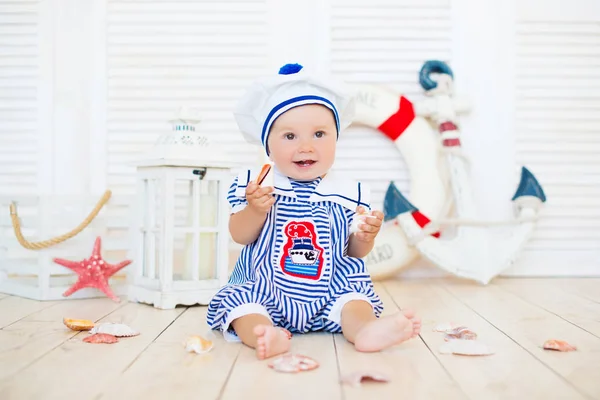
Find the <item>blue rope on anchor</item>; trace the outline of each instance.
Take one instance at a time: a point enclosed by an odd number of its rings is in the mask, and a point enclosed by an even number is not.
[[[425,62],[421,69],[419,73],[419,83],[426,91],[431,90],[437,87],[437,82],[436,82],[430,78],[430,74],[433,73],[448,74],[452,79],[454,78],[453,73],[451,69],[448,64],[442,61],[438,60],[430,60]]]

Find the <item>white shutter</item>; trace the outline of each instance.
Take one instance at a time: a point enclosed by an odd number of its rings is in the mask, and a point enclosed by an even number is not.
[[[330,11],[331,38],[330,49],[331,71],[349,84],[371,84],[384,85],[412,99],[421,98],[423,91],[418,82],[418,72],[426,60],[437,59],[451,63],[451,23],[450,2],[446,0],[393,0],[355,1],[331,0]],[[406,165],[399,151],[391,141],[377,130],[360,127],[351,127],[340,137],[336,165],[345,174],[367,182],[372,188],[372,205],[381,209],[384,195],[391,180],[409,197],[410,178]]]
[[[266,72],[269,38],[266,0],[230,1],[140,1],[108,1],[108,112],[107,185],[118,193],[132,193],[134,167],[130,164],[143,153],[148,151],[159,135],[170,128],[167,122],[181,105],[199,106],[204,117],[198,128],[209,135],[214,142],[227,143],[230,159],[243,165],[256,162],[256,148],[247,145],[239,132],[232,113],[235,103],[252,80]]]
[[[40,64],[38,37],[38,23],[39,1],[0,1],[0,195],[24,195],[35,194],[37,189],[38,151],[38,84]]]
[[[596,0],[575,0],[571,1],[541,1],[521,2],[517,9],[516,86],[516,148],[517,162],[528,167],[537,176],[545,191],[548,199],[534,235],[527,247],[525,256],[518,270],[523,273],[568,274],[600,274],[600,6]]]

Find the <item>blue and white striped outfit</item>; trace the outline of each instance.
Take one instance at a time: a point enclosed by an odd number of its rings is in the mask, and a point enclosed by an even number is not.
[[[322,330],[330,332],[341,332],[341,311],[344,304],[352,300],[364,300],[370,302],[377,317],[381,314],[384,305],[374,291],[371,279],[362,259],[346,256],[350,226],[358,205],[369,207],[369,192],[358,182],[337,180],[333,172],[328,173],[325,178],[307,182],[293,181],[274,170],[275,202],[256,241],[244,247],[227,284],[214,296],[209,305],[207,320],[212,329],[222,330],[227,340],[238,340],[230,325],[231,321],[244,315],[257,313],[265,315],[276,325],[297,333]],[[251,171],[247,170],[237,176],[230,188],[228,198],[234,214],[246,207],[245,190],[248,182],[257,175]]]

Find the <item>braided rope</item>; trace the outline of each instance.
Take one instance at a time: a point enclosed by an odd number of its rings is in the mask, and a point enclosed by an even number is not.
[[[109,200],[112,194],[111,190],[107,190],[100,199],[89,215],[75,228],[69,232],[45,241],[35,242],[31,242],[25,239],[22,233],[20,222],[18,217],[16,204],[13,202],[10,206],[10,214],[15,235],[18,241],[24,248],[32,250],[38,250],[50,247],[65,241],[75,236],[88,226],[97,215],[101,209]]]

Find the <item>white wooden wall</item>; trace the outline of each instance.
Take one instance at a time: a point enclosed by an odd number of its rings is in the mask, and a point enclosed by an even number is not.
[[[600,74],[600,4],[595,0],[470,1],[466,0],[313,0],[302,2],[287,0],[130,0],[0,0],[0,196],[65,194],[98,196],[108,187],[117,195],[133,194],[133,163],[168,126],[166,121],[180,105],[198,105],[205,111],[201,127],[213,140],[228,145],[231,157],[242,166],[256,162],[261,150],[245,145],[230,112],[240,93],[256,75],[275,72],[285,62],[299,62],[310,67],[333,72],[349,82],[385,84],[414,98],[422,96],[417,81],[418,70],[426,59],[445,59],[454,69],[458,91],[473,100],[474,112],[463,120],[464,145],[473,163],[473,180],[482,217],[493,219],[511,216],[510,200],[518,182],[520,165],[526,165],[538,177],[549,198],[541,222],[523,257],[510,274],[557,275],[600,274],[600,167],[598,129]],[[380,207],[390,179],[408,194],[409,176],[400,154],[386,138],[370,129],[351,127],[340,140],[337,167],[347,174],[371,183],[375,205]]]
[[[515,25],[515,117],[514,121],[516,162],[529,165],[543,183],[549,200],[545,214],[521,264],[521,271],[525,273],[547,269],[550,273],[567,274],[572,270],[583,273],[598,274],[600,270],[600,152],[600,34],[600,2],[582,0],[568,1],[549,1],[521,2],[517,10]]]

